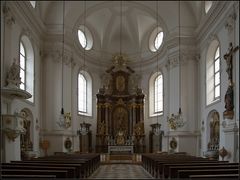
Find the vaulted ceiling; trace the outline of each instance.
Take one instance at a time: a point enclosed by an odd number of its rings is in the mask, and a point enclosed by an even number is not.
[[[162,47],[159,52],[163,51],[166,42],[175,36],[177,36],[179,31],[179,1],[159,1],[158,3],[155,1],[122,1],[122,12],[121,9],[121,1],[86,1],[86,19],[84,17],[84,1],[65,1],[65,17],[64,17],[66,33],[68,33],[77,47],[80,53],[83,51],[77,39],[77,30],[80,25],[84,24],[84,18],[86,21],[85,24],[93,36],[93,48],[87,52],[87,55],[92,61],[107,60],[111,59],[112,55],[120,51],[120,37],[122,45],[121,48],[123,53],[127,54],[131,62],[132,61],[137,61],[140,59],[151,59],[156,56],[156,53],[151,52],[149,48],[149,39],[150,35],[154,29],[158,25],[162,27],[164,32],[164,41]],[[181,2],[180,17],[181,34],[193,37],[196,29],[200,21],[203,7],[203,2],[199,1],[188,1],[184,2]],[[40,17],[45,25],[48,32],[54,32],[63,22],[62,18],[63,6],[63,1],[38,1],[39,11]],[[120,17],[122,17],[122,26],[121,24]]]

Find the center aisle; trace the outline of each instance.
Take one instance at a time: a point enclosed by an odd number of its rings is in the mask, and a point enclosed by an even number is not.
[[[143,167],[139,165],[129,164],[110,164],[108,165],[102,165],[88,178],[91,179],[153,179],[153,178]]]

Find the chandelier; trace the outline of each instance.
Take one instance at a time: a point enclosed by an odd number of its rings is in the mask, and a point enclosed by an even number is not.
[[[171,118],[167,117],[167,121],[170,128],[174,130],[177,130],[175,129],[180,128],[184,126],[185,124],[185,122],[183,118],[181,107],[181,60],[180,62],[181,57],[180,42],[180,0],[179,3],[179,7],[178,5],[179,11],[178,9],[179,15],[179,34],[178,38],[179,42],[179,59],[178,57],[179,61],[179,109],[178,114],[174,115],[176,114],[171,114]]]
[[[62,70],[61,68],[62,74],[62,93],[61,97],[62,103],[61,113],[59,117],[59,121],[56,123],[58,124],[60,128],[64,128],[66,129],[70,127],[71,125],[71,117],[70,112],[65,114],[64,115],[63,100],[63,68],[64,52],[64,23],[65,7],[65,1],[63,1],[63,31],[62,29],[63,33],[62,46]]]

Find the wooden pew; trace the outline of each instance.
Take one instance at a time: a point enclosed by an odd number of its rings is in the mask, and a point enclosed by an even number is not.
[[[13,161],[10,163],[16,165],[20,165],[27,166],[25,165],[31,166],[35,166],[39,167],[43,166],[54,167],[71,167],[75,168],[75,173],[77,178],[84,178],[86,175],[85,176],[84,171],[81,164],[77,164],[71,163],[70,164],[66,163],[52,163],[46,162],[48,163],[42,162],[36,162],[26,161],[28,162],[24,161]]]
[[[14,175],[1,175],[1,179],[29,179],[27,178],[34,179],[56,179],[56,175],[16,175],[12,174]]]
[[[199,170],[178,170],[178,177],[176,178],[189,178],[190,175],[210,175],[219,174],[217,175],[226,174],[238,174],[239,172],[238,168],[232,169],[213,169],[207,170],[209,169]]]
[[[21,169],[2,169],[2,175],[55,175],[57,179],[58,178],[67,178],[67,171],[59,170],[29,170],[23,169],[25,170]]]
[[[181,163],[175,163],[177,164],[173,163],[165,164],[163,166],[164,170],[163,168],[163,177],[169,177],[169,174],[171,174],[171,169],[169,168],[175,167],[177,170],[177,168],[186,167],[186,168],[188,167],[190,168],[196,166],[214,166],[229,165],[229,164],[232,165],[238,165],[238,163],[231,163],[219,161],[217,162],[203,162],[199,163],[199,162]]]
[[[18,169],[35,170],[62,170],[67,171],[67,178],[77,178],[76,173],[76,168],[74,167],[64,167],[48,166],[47,164],[44,166],[36,166],[22,165],[18,165],[9,163],[7,164],[2,164],[2,169]]]
[[[215,179],[220,180],[218,179],[222,180],[220,179],[224,180],[229,179],[234,180],[238,180],[239,178],[239,174],[217,174],[213,175],[192,175],[188,176],[191,178],[189,179],[196,180],[202,180]]]
[[[166,178],[170,177],[171,178],[177,178],[178,172],[178,170],[194,170],[207,169],[211,170],[209,169],[231,169],[235,168],[234,169],[239,167],[239,165],[237,163],[233,165],[229,163],[230,164],[220,165],[216,165],[206,164],[190,166],[171,166],[169,170],[169,176],[163,176]]]

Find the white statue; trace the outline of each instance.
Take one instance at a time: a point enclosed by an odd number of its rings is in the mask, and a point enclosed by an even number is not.
[[[17,63],[16,65],[16,60],[14,57],[14,61],[10,68],[9,72],[8,70],[7,78],[7,82],[8,84],[6,85],[11,86],[15,86],[13,87],[18,88],[21,83],[20,71],[20,67]]]

